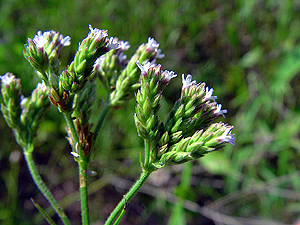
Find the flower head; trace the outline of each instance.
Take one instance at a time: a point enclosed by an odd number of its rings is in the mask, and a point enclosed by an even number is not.
[[[185,80],[184,75],[183,73],[182,76],[182,81],[183,85],[182,88],[187,88],[191,86],[196,84],[196,83],[195,79],[194,81],[192,81],[192,77],[189,73],[186,78]]]

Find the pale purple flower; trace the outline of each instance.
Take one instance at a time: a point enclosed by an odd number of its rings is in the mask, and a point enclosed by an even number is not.
[[[165,70],[163,73],[164,75],[164,80],[165,78],[168,82],[169,81],[173,78],[177,77],[177,74],[176,74],[172,71]]]
[[[222,115],[225,119],[225,117],[224,113],[228,113],[227,112],[226,108],[225,110],[221,110],[222,106],[221,104],[217,104],[217,107],[215,111],[214,112],[217,116]]]
[[[92,28],[92,27],[90,24],[89,27],[90,31],[89,36],[92,35],[90,36],[95,36],[96,39],[101,39],[108,36],[107,31],[108,30],[101,30],[97,28]]]
[[[1,82],[5,84],[6,85],[10,85],[15,78],[15,76],[9,73],[4,74],[6,75],[0,76]]]
[[[44,46],[48,41],[45,37],[45,35],[44,34],[48,32],[44,32],[43,35],[41,31],[39,31],[38,30],[37,35],[34,36],[33,41],[38,48],[40,48],[44,47]]]
[[[196,83],[195,79],[194,81],[192,81],[192,77],[189,73],[186,78],[185,80],[184,75],[183,73],[182,76],[182,81],[183,85],[182,88],[187,88],[191,86],[196,84]]]
[[[129,42],[127,41],[119,41],[119,44],[120,50],[124,51],[129,49],[130,47]]]
[[[140,69],[142,73],[147,73],[150,68],[155,66],[156,65],[149,62],[147,62],[143,65],[141,65],[138,59],[136,63],[137,65]]]
[[[42,83],[38,83],[36,89],[36,90],[40,90],[44,92],[48,91],[47,90],[47,88],[43,82]]]
[[[114,49],[118,49],[119,48],[118,39],[113,37],[110,37],[109,41],[106,47],[110,50]]]
[[[157,49],[156,54],[156,56],[155,57],[159,59],[161,59],[165,56],[162,52],[161,54],[161,49]]]
[[[235,127],[233,126],[229,126],[219,138],[218,138],[220,142],[225,142],[229,143],[233,145],[235,145],[234,140],[235,142],[235,138],[233,134],[231,134],[231,130]]]
[[[75,152],[71,152],[70,154],[74,156],[76,158],[80,157],[79,156],[79,154]]]
[[[159,46],[159,45],[155,40],[154,38],[149,37],[148,40],[147,45],[147,49],[154,50],[156,50]]]
[[[61,40],[60,43],[62,46],[68,46],[72,43],[70,42],[71,38],[68,36],[67,36],[63,38],[63,35],[60,35]]]
[[[209,89],[209,87],[206,87],[206,94],[204,98],[206,99],[204,100],[211,100],[215,101],[218,97],[216,96],[212,96],[214,90],[212,89],[214,88]]]
[[[105,55],[102,55],[98,58],[97,58],[94,64],[94,68],[97,70],[100,70],[102,62],[105,60]]]
[[[125,55],[122,51],[118,56],[118,60],[120,64],[121,62],[121,64],[126,61],[127,57],[127,55]]]
[[[22,95],[21,98],[21,100],[20,105],[22,109],[25,109],[25,107],[28,101],[28,98],[27,98]]]

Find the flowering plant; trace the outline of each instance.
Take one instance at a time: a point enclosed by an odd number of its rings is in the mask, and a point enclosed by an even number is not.
[[[9,127],[13,130],[17,143],[22,147],[25,158],[32,177],[37,186],[62,220],[63,224],[71,224],[62,209],[54,198],[39,174],[33,160],[34,138],[51,102],[66,119],[68,140],[72,149],[70,153],[79,166],[79,181],[82,218],[82,224],[90,224],[88,208],[87,175],[91,173],[88,169],[91,153],[95,151],[94,144],[107,113],[113,108],[121,106],[128,100],[135,97],[136,103],[134,118],[138,134],[144,141],[144,153],[140,163],[142,170],[141,176],[127,193],[107,219],[105,224],[118,224],[122,217],[126,207],[126,203],[130,201],[151,173],[169,164],[180,164],[202,157],[206,154],[224,147],[229,143],[234,144],[235,139],[232,133],[233,126],[221,122],[213,123],[216,118],[228,112],[221,109],[222,105],[216,103],[217,97],[212,95],[214,90],[208,88],[205,84],[192,81],[192,75],[182,76],[182,85],[181,95],[170,112],[166,121],[161,121],[158,115],[163,91],[172,78],[178,77],[173,71],[161,70],[161,65],[156,65],[156,60],[164,57],[157,42],[153,38],[149,38],[147,44],[142,44],[128,61],[124,53],[130,46],[127,41],[121,41],[113,37],[108,38],[108,31],[90,27],[90,31],[87,36],[80,44],[73,60],[64,70],[60,71],[59,53],[63,47],[70,45],[70,37],[62,35],[55,31],[39,32],[25,45],[24,56],[35,70],[41,81],[33,91],[30,98],[22,96],[20,80],[10,73],[1,76],[3,102],[1,106],[2,113]],[[91,108],[96,98],[96,82],[97,77],[101,82],[107,95],[102,112],[95,127],[90,124],[89,119],[92,112]],[[54,224],[50,216],[35,202],[36,206],[50,224]]]

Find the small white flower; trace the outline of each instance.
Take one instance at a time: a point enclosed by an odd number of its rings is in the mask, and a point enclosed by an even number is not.
[[[187,88],[191,86],[196,84],[196,83],[195,79],[194,81],[192,81],[192,77],[189,73],[186,78],[185,80],[184,75],[183,73],[182,76],[182,81],[183,85],[182,88]]]
[[[118,39],[113,37],[110,37],[109,41],[106,47],[110,50],[119,48],[120,47],[118,41]]]
[[[147,62],[143,65],[141,65],[139,61],[138,59],[136,63],[137,65],[140,69],[142,73],[147,73],[149,69],[150,68],[155,66],[155,64],[151,64],[150,62]]]
[[[41,48],[48,42],[47,39],[46,40],[44,33],[43,35],[41,31],[39,31],[38,30],[37,35],[34,36],[33,41],[39,49],[40,48]]]
[[[28,98],[27,98],[22,95],[21,98],[20,105],[22,109],[24,109],[28,101]]]
[[[98,58],[97,58],[94,64],[94,68],[97,70],[100,70],[102,62],[105,60],[105,55],[102,55]]]
[[[119,46],[122,51],[128,50],[130,47],[129,42],[127,41],[119,41]]]
[[[122,52],[121,52],[118,57],[119,64],[120,62],[121,64],[126,61],[127,57],[127,55],[126,55]]]
[[[36,89],[36,90],[40,90],[44,92],[48,91],[47,90],[47,88],[43,82],[42,83],[38,83]]]
[[[235,145],[234,140],[235,142],[235,138],[233,134],[231,134],[231,130],[235,127],[231,126],[227,128],[224,132],[219,138],[219,139],[221,142],[225,142],[229,143],[233,145]]]
[[[217,107],[215,111],[214,112],[217,116],[222,115],[225,119],[225,117],[224,113],[228,113],[227,112],[226,108],[225,110],[221,110],[222,105],[221,104],[217,104]]]
[[[79,156],[79,154],[75,152],[71,152],[70,154],[74,156],[76,158],[80,157]]]
[[[92,28],[91,24],[90,26],[89,24],[90,34],[88,34],[96,37],[94,38],[101,39],[104,37],[107,37],[108,36],[107,31],[108,30],[101,30],[97,28]]]
[[[154,38],[149,37],[148,40],[147,44],[147,48],[151,50],[156,50],[159,46],[159,45],[155,40]]]
[[[61,39],[60,44],[63,46],[68,46],[72,43],[70,42],[71,38],[68,36],[67,36],[63,38],[63,35],[60,35]]]
[[[161,49],[157,49],[156,54],[156,56],[155,57],[159,59],[161,59],[165,56],[162,52],[161,54]]]
[[[176,74],[172,71],[165,70],[163,73],[164,74],[164,78],[169,81],[173,78],[177,77],[177,74]]]
[[[213,89],[212,87],[209,91],[209,87],[206,87],[206,94],[204,98],[206,99],[204,100],[211,100],[215,101],[218,97],[216,96],[212,96],[214,90]]]
[[[12,82],[15,78],[15,76],[9,73],[4,74],[6,75],[0,76],[1,82],[7,85],[9,85],[11,82],[12,84]]]

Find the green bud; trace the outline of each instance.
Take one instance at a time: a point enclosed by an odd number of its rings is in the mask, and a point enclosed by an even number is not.
[[[57,89],[59,86],[59,79],[55,74],[51,73],[50,72],[49,79],[49,83],[51,88]]]
[[[170,136],[170,144],[174,144],[178,142],[182,137],[182,131],[178,131],[174,133]]]
[[[159,146],[162,146],[168,143],[169,141],[169,135],[167,130],[162,136],[159,141]]]
[[[156,122],[157,122],[156,117],[155,115],[151,115],[150,118],[147,119],[146,123],[147,129],[148,131],[152,130]]]
[[[174,133],[179,130],[179,128],[182,122],[182,118],[179,118],[172,127],[171,129],[171,133]]]

